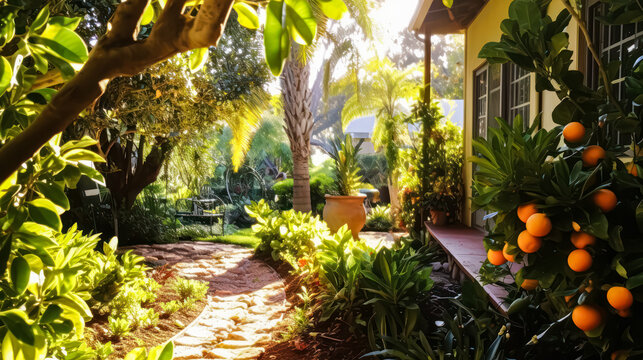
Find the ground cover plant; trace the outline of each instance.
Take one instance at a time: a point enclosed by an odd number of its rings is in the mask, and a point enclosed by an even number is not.
[[[489,139],[476,139],[473,146],[480,155],[472,159],[478,168],[474,181],[474,207],[490,211],[489,235],[485,240],[489,263],[498,267],[507,262],[520,262],[525,265],[516,275],[516,284],[523,289],[517,301],[523,302],[523,313],[529,311],[530,303],[546,315],[528,347],[536,349],[542,344],[565,343],[576,351],[575,356],[591,358],[600,355],[615,358],[639,357],[643,352],[639,340],[643,335],[642,274],[640,240],[643,229],[640,215],[643,208],[643,181],[640,176],[641,113],[638,104],[643,93],[643,62],[639,61],[640,50],[634,50],[618,62],[606,63],[596,55],[594,44],[586,43],[594,60],[598,64],[601,84],[596,90],[584,86],[583,73],[570,69],[572,53],[568,48],[569,36],[564,30],[574,18],[587,39],[587,26],[579,15],[582,9],[564,0],[564,9],[554,19],[546,15],[549,2],[516,0],[509,6],[509,18],[502,22],[503,35],[500,41],[485,45],[479,55],[493,63],[513,62],[524,70],[535,73],[537,91],[555,91],[561,101],[551,115],[559,126],[551,130],[538,130],[540,117],[534,120],[527,131],[523,125],[527,119],[497,120],[498,128],[489,128]],[[612,2],[600,20],[609,23],[628,23],[640,19],[642,11],[631,2]],[[616,99],[611,85],[620,69],[627,93],[622,99]]]

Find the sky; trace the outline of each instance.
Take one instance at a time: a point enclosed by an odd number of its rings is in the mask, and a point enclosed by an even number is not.
[[[408,28],[413,14],[417,6],[419,0],[384,0],[381,7],[372,10],[371,15],[373,22],[376,26],[376,39],[372,45],[365,42],[360,42],[360,54],[365,58],[369,58],[375,55],[383,56],[391,49],[395,46],[393,42],[397,37],[400,32]],[[321,46],[318,52],[312,60],[311,65],[311,76],[310,80],[311,86],[315,79],[315,75],[320,68],[323,62],[326,49]],[[270,92],[276,94],[280,94],[279,82],[277,78],[270,87]],[[350,21],[345,18],[340,21]],[[338,71],[337,76],[342,75]]]

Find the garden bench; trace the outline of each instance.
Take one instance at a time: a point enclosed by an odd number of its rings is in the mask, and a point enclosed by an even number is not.
[[[485,235],[481,230],[467,227],[463,225],[437,226],[433,225],[426,221],[425,226],[430,234],[441,246],[447,254],[448,262],[448,269],[451,273],[452,277],[462,282],[467,277],[479,283],[488,295],[494,307],[502,314],[506,316],[509,305],[503,300],[508,294],[506,289],[499,285],[493,284],[489,284],[485,285],[481,283],[478,276],[481,265],[487,258],[483,243],[483,239]],[[523,267],[519,264],[513,264],[511,270],[513,274]],[[510,276],[504,279],[509,282],[514,282]]]
[[[221,230],[220,235],[224,235],[225,219],[225,204],[220,198],[215,195],[210,194],[208,198],[188,198],[178,199],[175,204],[176,213],[175,216],[178,219],[182,219],[191,220],[210,225],[210,233],[213,234],[213,226],[216,221],[221,220]]]

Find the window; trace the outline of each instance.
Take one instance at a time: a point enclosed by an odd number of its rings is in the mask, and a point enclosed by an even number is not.
[[[488,64],[477,70],[474,74],[474,113],[473,136],[487,138],[489,127],[497,127],[496,117],[504,118],[511,124],[516,115],[522,115],[524,122],[525,129],[529,127],[530,113],[531,74],[521,69],[513,63],[503,65],[497,64]],[[472,214],[472,225],[480,228],[484,226],[485,211],[479,210]],[[472,169],[475,173],[475,163]]]
[[[641,47],[643,40],[643,21],[636,24],[614,25],[606,25],[600,22],[598,18],[607,11],[607,4],[597,1],[593,1],[587,10],[588,28],[593,43],[599,53],[604,64],[627,59],[636,49]],[[599,75],[598,66],[592,57],[588,49],[586,63],[587,83],[588,87],[595,89],[602,85]],[[623,99],[626,90],[624,79],[624,75],[619,68],[618,78],[612,81],[612,92],[618,100]],[[617,143],[622,145],[630,142],[629,137],[618,134]],[[632,109],[624,109],[629,111]]]

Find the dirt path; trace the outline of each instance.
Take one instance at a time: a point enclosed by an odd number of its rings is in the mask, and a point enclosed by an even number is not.
[[[273,342],[270,335],[284,315],[287,307],[283,281],[276,272],[262,261],[251,259],[253,250],[233,245],[198,242],[182,242],[177,244],[159,245],[145,245],[134,247],[135,252],[145,257],[152,262],[173,264],[180,276],[209,282],[208,304],[201,316],[174,338],[176,360],[193,359],[254,359],[263,352],[265,346]]]

